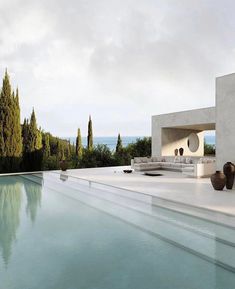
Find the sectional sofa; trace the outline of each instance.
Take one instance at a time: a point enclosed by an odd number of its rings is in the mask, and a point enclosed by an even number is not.
[[[208,158],[174,157],[135,157],[131,162],[131,167],[136,171],[164,170],[168,170],[181,172],[185,175],[193,177],[205,177],[209,176],[214,173],[216,169],[215,158]]]

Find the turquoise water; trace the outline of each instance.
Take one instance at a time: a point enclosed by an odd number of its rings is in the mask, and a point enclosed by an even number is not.
[[[231,289],[235,288],[235,229],[215,222],[210,222],[153,205],[158,203],[158,199],[150,196],[113,188],[53,173],[45,173],[37,176],[0,177],[0,289],[139,289]]]

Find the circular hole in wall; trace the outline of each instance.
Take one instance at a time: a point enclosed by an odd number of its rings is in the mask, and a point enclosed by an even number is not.
[[[195,133],[191,133],[188,138],[188,142],[187,142],[189,150],[192,152],[196,152],[198,150],[199,146],[199,139],[197,134]]]

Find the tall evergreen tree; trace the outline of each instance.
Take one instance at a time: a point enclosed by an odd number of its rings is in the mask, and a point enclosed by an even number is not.
[[[122,144],[122,140],[120,134],[119,132],[116,146],[116,151],[117,153],[121,151],[123,147]]]
[[[2,138],[1,143],[2,149],[0,151],[0,156],[2,157],[1,166],[0,170],[11,171],[18,171],[22,154],[22,140],[21,135],[20,114],[19,99],[18,88],[16,94],[12,93],[9,76],[6,70],[3,80],[2,87],[0,95],[0,115],[1,137]],[[4,143],[4,150],[3,148]]]
[[[42,152],[42,134],[40,130],[37,127],[36,117],[34,109],[33,110],[30,119],[30,120],[29,124],[25,119],[22,129],[23,138],[24,146],[24,165],[26,170],[41,170],[43,153]]]
[[[82,141],[80,128],[78,128],[76,140],[76,156],[79,158],[83,157],[82,156],[83,147],[82,146]]]
[[[36,118],[34,108],[33,110],[30,119],[29,125],[28,138],[28,152],[34,152],[36,150],[38,139],[38,132]]]
[[[88,127],[88,131],[87,142],[87,146],[88,150],[92,150],[93,148],[93,134],[92,123],[91,116],[89,116]]]
[[[15,98],[13,94],[14,107],[13,110],[14,108],[13,128],[14,132],[13,133],[13,138],[14,156],[17,157],[21,157],[22,155],[23,146],[22,141],[22,136],[20,120],[20,113],[19,96],[19,92],[17,87]]]
[[[57,142],[57,156],[58,160],[64,160],[65,158],[64,149],[62,141],[58,139]]]
[[[22,126],[22,132],[23,148],[23,154],[29,151],[28,145],[29,143],[28,137],[29,133],[29,126],[28,119],[25,118]]]
[[[36,147],[35,145],[36,150],[42,150],[43,146],[42,141],[42,134],[41,129],[38,129],[37,132],[36,143]]]
[[[3,134],[3,127],[1,123],[0,125],[0,161],[1,163],[1,158],[4,158],[5,156],[5,146]],[[1,171],[1,167],[0,169]]]
[[[45,137],[44,152],[44,157],[45,159],[49,158],[51,153],[50,150],[50,141],[49,134],[46,134]]]
[[[66,146],[65,155],[67,160],[69,160],[71,157],[71,149],[70,140],[68,141],[66,141]]]

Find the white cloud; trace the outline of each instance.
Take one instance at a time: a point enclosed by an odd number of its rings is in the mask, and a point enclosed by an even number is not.
[[[22,116],[30,113],[32,106],[36,109],[39,123],[45,130],[49,130],[58,135],[74,135],[79,125],[86,134],[87,119],[90,112],[94,119],[95,131],[97,135],[113,135],[120,131],[122,135],[144,135],[150,133],[150,115],[178,110],[214,105],[214,80],[216,76],[235,71],[235,42],[234,31],[235,21],[233,15],[235,5],[232,0],[219,1],[205,0],[149,0],[145,1],[135,0],[73,0],[69,1],[61,0],[40,1],[18,0],[4,1],[0,2],[0,71],[4,72],[5,66],[9,69],[14,85],[18,84],[21,92]]]

